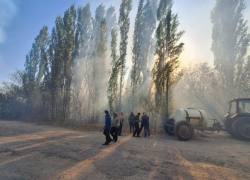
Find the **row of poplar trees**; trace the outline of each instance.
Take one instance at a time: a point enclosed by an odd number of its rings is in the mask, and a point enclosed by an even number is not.
[[[26,105],[26,113],[29,117],[34,114],[36,118],[41,116],[45,120],[51,120],[65,122],[96,122],[100,119],[104,109],[108,109],[112,112],[117,111],[124,111],[125,115],[132,111],[140,112],[144,111],[148,113],[152,122],[156,123],[157,119],[165,121],[170,118],[175,107],[192,107],[206,110],[210,117],[221,118],[228,108],[226,102],[230,99],[236,97],[250,97],[250,58],[247,54],[250,40],[248,24],[243,15],[246,5],[244,0],[217,0],[214,8],[211,13],[212,29],[212,45],[211,49],[214,55],[214,67],[206,63],[197,64],[181,71],[179,57],[183,50],[185,44],[179,41],[185,32],[178,30],[179,23],[177,14],[172,12],[173,0],[139,0],[132,41],[132,47],[128,47],[128,40],[130,29],[130,13],[132,9],[132,0],[122,0],[119,12],[119,18],[116,19],[115,7],[111,6],[107,10],[102,3],[96,9],[94,18],[91,14],[90,4],[76,8],[72,5],[62,16],[58,16],[55,22],[55,26],[49,35],[47,26],[42,28],[26,57],[25,70],[17,73],[19,85],[6,85],[6,91],[0,91],[0,109],[10,109],[11,105],[15,104],[14,110],[18,108],[24,101]],[[127,66],[129,48],[133,58],[131,67]],[[19,98],[14,98],[15,91],[20,94]]]
[[[163,119],[168,119],[170,115],[172,106],[172,94],[174,86],[181,76],[182,72],[178,70],[180,64],[178,59],[183,49],[184,43],[178,43],[185,31],[178,31],[178,16],[172,12],[173,0],[140,0],[135,21],[132,48],[132,66],[130,69],[128,78],[125,76],[128,69],[126,65],[128,46],[128,39],[130,27],[130,20],[129,15],[132,9],[132,0],[121,0],[118,22],[116,19],[115,7],[111,6],[106,10],[105,6],[102,4],[97,7],[95,13],[95,17],[92,17],[89,3],[83,7],[81,6],[77,8],[73,5],[64,13],[64,16],[58,16],[55,21],[55,25],[50,35],[47,26],[44,26],[35,40],[30,51],[26,56],[25,69],[22,75],[22,83],[27,99],[26,114],[30,116],[40,114],[46,120],[51,120],[64,122],[68,121],[97,122],[103,110],[108,108],[112,112],[143,110],[156,113]]]
[[[27,104],[26,113],[30,115],[40,113],[46,115],[44,118],[52,120],[65,121],[71,118],[82,118],[94,122],[98,116],[98,108],[100,96],[100,91],[102,87],[100,80],[106,72],[105,68],[106,46],[111,29],[114,28],[116,19],[115,14],[115,8],[112,6],[106,10],[103,4],[99,5],[95,12],[95,19],[91,15],[89,2],[86,6],[76,8],[73,4],[64,14],[64,16],[58,16],[55,22],[55,26],[52,30],[51,36],[49,35],[47,26],[44,26],[35,40],[30,51],[26,57],[25,68],[23,79],[23,84],[27,97]],[[83,115],[79,110],[84,107],[88,113]],[[85,99],[81,99],[81,95],[85,95]]]

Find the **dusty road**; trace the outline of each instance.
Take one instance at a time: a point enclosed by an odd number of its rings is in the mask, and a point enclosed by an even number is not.
[[[187,142],[181,142],[164,134],[160,135],[153,135],[149,138],[133,138],[131,134],[126,134],[119,138],[117,142],[107,146],[101,146],[104,141],[104,137],[101,132],[80,132],[58,127],[28,123],[11,121],[0,121],[0,180],[17,179],[86,179],[100,180],[105,179],[113,179],[117,180],[122,179],[134,180],[141,179],[145,180],[150,179],[169,180],[167,179],[189,180],[193,179],[197,180],[214,179],[222,180],[237,179],[250,179],[250,142],[239,141],[232,138],[226,134],[216,134],[207,136],[196,134],[194,138]]]

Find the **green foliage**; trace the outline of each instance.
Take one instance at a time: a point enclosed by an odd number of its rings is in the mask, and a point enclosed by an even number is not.
[[[52,115],[52,119],[54,120],[59,118],[58,116],[59,112],[59,108],[56,108],[58,103],[59,104],[60,104],[59,99],[60,101],[60,90],[62,90],[63,86],[63,65],[64,57],[63,59],[64,53],[64,48],[63,46],[65,42],[64,41],[63,19],[62,19],[61,15],[57,17],[55,26],[52,30],[52,34],[51,37],[52,41],[51,48],[50,52],[51,52],[50,56],[51,64],[51,97]]]
[[[80,6],[77,10],[77,25],[75,36],[75,57],[86,57],[87,55],[88,44],[91,38],[91,33],[92,29],[91,22],[91,16],[90,5],[89,3],[84,7]]]
[[[75,7],[73,4],[65,13],[63,19],[64,40],[63,49],[63,78],[62,82],[63,84],[63,94],[64,92],[63,99],[63,115],[64,121],[68,118],[69,114],[70,96],[70,91],[72,80],[72,76],[71,69],[72,71],[73,62],[74,54],[73,56],[75,44],[75,29],[76,29],[75,25],[76,17],[76,12]]]
[[[114,6],[110,6],[107,10],[106,13],[106,17],[105,17],[107,25],[107,29],[106,34],[108,37],[109,40],[110,38],[112,29],[114,29],[117,24],[116,19],[115,7]]]
[[[123,80],[125,73],[125,67],[127,51],[128,31],[129,31],[130,21],[129,14],[132,8],[132,0],[122,0],[122,2],[120,6],[120,10],[119,19],[118,23],[120,27],[120,34],[121,38],[120,45],[119,50],[120,48],[120,59],[119,57],[120,65],[120,82],[119,87],[120,85],[119,96],[119,111],[121,111],[122,107],[121,103],[122,93],[123,84]]]
[[[183,77],[180,81],[175,89],[175,100],[178,106],[189,107],[197,108],[205,110],[209,116],[215,118],[219,120],[223,118],[228,109],[228,105],[227,103],[229,100],[228,95],[230,96],[234,95],[231,92],[225,93],[225,87],[222,79],[218,73],[218,71],[212,67],[207,63],[201,63],[193,65],[186,69]]]
[[[21,118],[25,114],[26,104],[26,93],[23,87],[23,80],[24,72],[19,70],[15,70],[17,71],[10,76],[11,82],[3,82],[1,86],[0,87],[0,118],[5,118],[3,119],[12,118]]]
[[[134,110],[135,100],[135,94],[138,88],[139,80],[140,82],[141,64],[142,59],[141,52],[141,47],[142,41],[141,43],[142,38],[142,34],[143,22],[142,24],[143,18],[143,6],[144,0],[140,0],[139,2],[138,9],[135,21],[135,25],[133,39],[133,43],[132,54],[133,52],[132,61],[131,77],[132,93],[132,100],[133,98],[132,105],[132,110]]]
[[[152,55],[154,53],[150,50],[152,49],[154,52],[154,44],[152,36],[155,30],[156,26],[157,17],[156,16],[157,8],[157,4],[158,0],[149,0],[145,5],[143,8],[143,12],[142,19],[143,17],[142,24],[142,30],[140,42],[141,46],[141,70],[143,78],[142,80],[143,92],[144,93],[146,92],[148,84],[147,81],[149,77],[149,73],[146,71],[149,69],[151,69],[151,62],[153,61],[153,57],[150,57],[151,53]]]
[[[118,63],[120,63],[118,59],[117,52],[116,47],[117,49],[117,34],[116,30],[113,29],[111,32],[111,55],[112,61],[111,66],[111,71],[109,79],[109,84],[107,92],[108,94],[108,99],[110,110],[110,112],[114,112],[117,108],[115,107],[114,103],[117,99],[118,83],[118,79],[120,64]]]
[[[94,47],[95,45],[94,54],[96,49],[97,51],[100,41],[101,35],[101,31],[103,27],[102,26],[105,19],[105,11],[106,13],[105,6],[102,4],[100,5],[96,8],[95,15],[95,19],[93,21],[93,28],[92,37],[94,40]],[[106,20],[105,22],[105,32],[106,30]]]
[[[211,19],[213,24],[212,33],[212,50],[214,54],[214,67],[210,67],[207,63],[201,63],[187,69],[183,78],[183,81],[179,84],[177,89],[180,89],[176,96],[185,97],[183,101],[177,97],[176,98],[178,102],[183,105],[204,109],[208,113],[210,117],[215,117],[221,120],[228,110],[228,106],[227,102],[234,97],[249,97],[249,66],[250,68],[249,58],[247,58],[247,49],[249,45],[249,36],[247,22],[243,17],[243,12],[246,7],[244,0],[217,0],[214,8],[211,13]],[[188,97],[184,96],[188,93]]]
[[[217,0],[214,8],[211,14],[211,19],[213,24],[212,39],[212,50],[214,54],[214,63],[215,67],[220,73],[225,82],[229,88],[239,88],[238,84],[241,78],[241,74],[243,70],[244,62],[246,61],[247,49],[249,45],[250,36],[248,32],[247,21],[243,17],[243,12],[246,7],[245,0]]]
[[[164,120],[169,118],[171,108],[170,108],[172,92],[178,80],[182,73],[178,73],[178,69],[180,64],[178,59],[182,51],[183,51],[184,43],[178,43],[180,39],[184,33],[184,31],[177,32],[177,30],[179,23],[177,14],[173,14],[171,9],[173,4],[166,0],[161,0],[159,5],[158,12],[158,16],[159,24],[157,28],[156,35],[157,40],[155,48],[155,53],[157,56],[152,72],[155,89],[156,97],[155,96],[156,104],[157,108],[161,108],[161,114]],[[164,7],[166,9],[161,9]]]
[[[93,33],[92,31],[93,45],[92,62],[90,62],[92,65],[92,84],[92,97],[90,98],[92,102],[93,107],[92,108],[92,122],[97,122],[95,121],[99,118],[100,110],[100,102],[101,92],[99,92],[103,89],[104,81],[101,80],[101,78],[105,77],[105,73],[106,51],[107,36],[106,35],[106,27],[105,12],[106,14],[105,6],[102,4],[97,7],[97,8],[95,12],[95,20],[93,20]]]
[[[34,104],[34,96],[38,93],[39,89],[39,88],[42,84],[41,80],[43,76],[46,76],[46,66],[48,62],[47,54],[47,50],[49,42],[48,26],[44,26],[40,31],[39,35],[35,38],[35,42],[32,44],[32,48],[29,53],[26,56],[25,68],[24,73],[22,77],[23,83],[23,87],[26,93],[27,99],[27,105],[28,113],[32,112],[32,108]]]
[[[170,9],[168,8],[171,8],[173,4],[173,0],[160,0],[157,11],[157,20],[159,21],[166,16],[166,11]]]
[[[248,56],[248,57],[245,63],[244,62],[242,73],[240,79],[238,83],[238,90],[239,92],[238,97],[250,97],[250,56]]]

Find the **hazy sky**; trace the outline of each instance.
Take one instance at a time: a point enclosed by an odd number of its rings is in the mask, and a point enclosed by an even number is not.
[[[25,55],[28,53],[35,38],[38,34],[40,30],[44,25],[48,25],[50,33],[56,18],[59,14],[63,14],[74,2],[76,6],[83,5],[90,1],[92,13],[94,14],[95,8],[102,3],[109,7],[111,4],[115,6],[118,13],[121,0],[39,0],[0,0],[0,82],[8,80],[9,74],[13,73],[16,69],[24,69]],[[210,18],[210,14],[215,4],[215,0],[175,0],[173,11],[178,12],[180,24],[179,30],[185,30],[186,32],[182,39],[185,44],[185,50],[181,56],[182,66],[189,65],[190,63],[205,62],[213,63],[213,55],[210,50],[211,46],[211,42],[212,26]],[[133,33],[134,20],[136,13],[139,0],[133,0],[133,9],[130,15],[131,19],[131,28],[129,36],[130,40],[128,49],[129,49],[127,60],[127,67],[131,64],[131,41]],[[247,8],[245,11],[245,19],[250,20],[250,0],[246,0]]]

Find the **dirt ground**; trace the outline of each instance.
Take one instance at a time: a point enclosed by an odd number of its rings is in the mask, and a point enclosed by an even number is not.
[[[2,121],[0,123],[0,180],[27,179],[50,179],[54,180],[59,179],[92,179],[96,180],[113,179],[117,180],[121,179],[134,180],[140,179],[165,180],[193,180],[210,180],[214,179],[223,180],[250,179],[250,142],[241,141],[234,139],[225,133],[215,133],[212,135],[202,135],[196,133],[194,138],[187,142],[178,141],[175,137],[171,137],[164,134],[152,134],[150,138],[141,137],[137,138],[128,133],[123,134],[116,143],[112,143],[108,146],[103,146],[104,138],[101,128],[99,132],[81,132],[59,127],[14,121]]]

